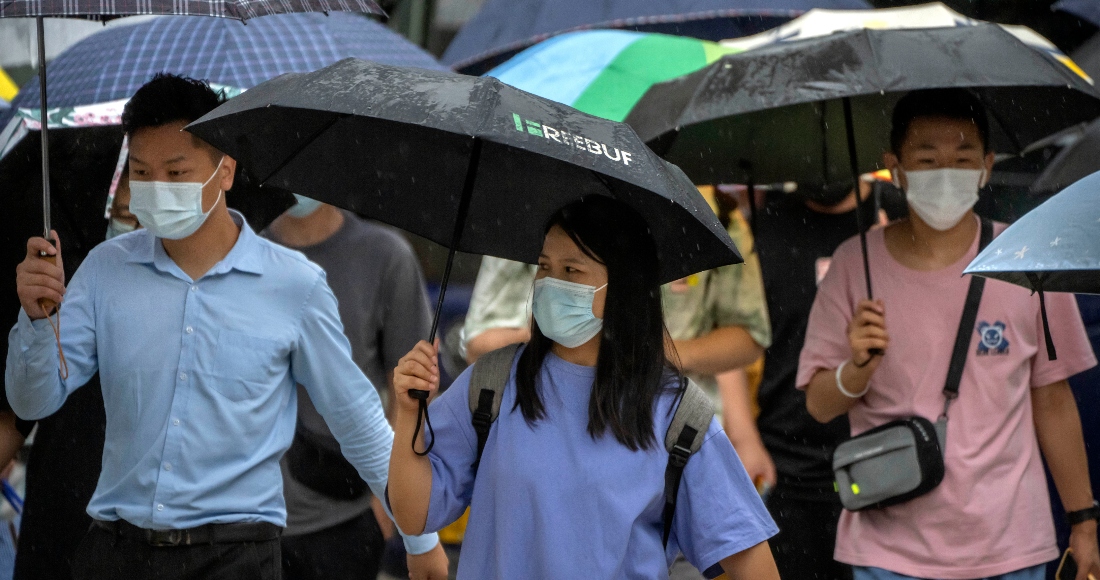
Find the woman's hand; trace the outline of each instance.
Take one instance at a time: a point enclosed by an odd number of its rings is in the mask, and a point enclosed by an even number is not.
[[[437,392],[439,387],[439,380],[438,353],[437,348],[426,341],[420,341],[410,352],[400,359],[398,364],[394,371],[395,409],[399,412],[417,414],[419,402],[408,394],[409,390],[415,389],[429,392],[429,399]]]

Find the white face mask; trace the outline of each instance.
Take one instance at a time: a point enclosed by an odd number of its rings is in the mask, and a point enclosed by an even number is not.
[[[904,171],[899,167],[898,172],[904,173],[907,179],[906,198],[913,211],[929,226],[939,231],[945,231],[957,225],[963,217],[978,201],[978,190],[985,185],[985,169],[959,169],[949,168],[925,170]],[[899,185],[898,178],[895,173],[894,180],[895,186]]]
[[[174,240],[188,237],[198,230],[220,201],[223,193],[219,188],[218,197],[209,211],[204,212],[202,208],[202,189],[216,177],[224,160],[224,155],[213,173],[204,183],[190,182],[167,182],[130,180],[131,198],[130,210],[142,225],[157,237]]]
[[[106,234],[105,239],[109,240],[113,238],[136,230],[137,226],[133,224],[122,222],[114,218],[110,218]]]

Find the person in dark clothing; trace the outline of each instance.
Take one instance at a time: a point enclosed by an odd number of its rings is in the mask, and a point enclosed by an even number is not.
[[[831,458],[834,447],[849,436],[849,425],[843,416],[827,424],[820,424],[807,413],[804,392],[795,389],[795,378],[810,311],[821,279],[837,246],[857,232],[855,193],[846,185],[839,188],[811,189],[790,194],[769,192],[757,218],[756,249],[760,259],[774,341],[765,354],[764,371],[758,393],[760,412],[757,423],[761,438],[777,469],[777,482],[766,503],[781,532],[770,543],[781,577],[820,580],[848,580],[852,574],[850,567],[832,560],[841,505],[833,486]],[[889,190],[881,191],[878,184],[861,183],[863,222],[866,226],[903,215],[905,203],[898,204]]]

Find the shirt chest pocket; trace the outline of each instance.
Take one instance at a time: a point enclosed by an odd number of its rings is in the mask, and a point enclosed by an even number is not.
[[[287,349],[278,341],[271,338],[263,338],[238,332],[222,330],[219,334],[211,374],[214,378],[214,387],[230,400],[239,401],[255,397],[272,388],[288,371]]]

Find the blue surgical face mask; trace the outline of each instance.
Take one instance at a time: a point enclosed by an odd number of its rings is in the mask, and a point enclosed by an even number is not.
[[[304,218],[314,213],[322,204],[320,201],[297,194],[293,194],[297,203],[286,210],[286,213],[296,218]]]
[[[202,208],[202,198],[203,188],[217,176],[225,157],[223,156],[213,174],[203,183],[189,182],[130,181],[131,196],[130,211],[137,217],[138,221],[154,235],[160,238],[171,239],[183,239],[197,231],[220,201],[223,193],[219,188],[218,198],[209,210],[204,212]]]
[[[603,321],[594,315],[592,310],[594,294],[607,286],[596,287],[547,277],[535,280],[533,298],[533,316],[544,336],[566,348],[576,348],[588,342],[602,330]]]
[[[133,224],[122,222],[114,218],[110,218],[105,239],[109,240],[120,235],[131,232],[136,230],[137,226]]]

